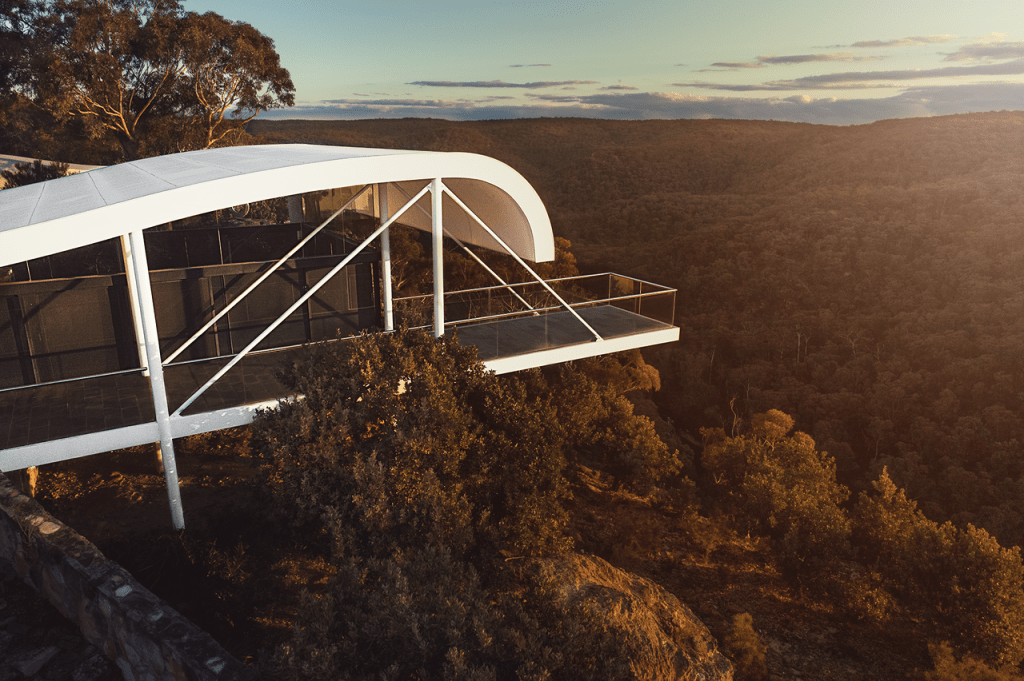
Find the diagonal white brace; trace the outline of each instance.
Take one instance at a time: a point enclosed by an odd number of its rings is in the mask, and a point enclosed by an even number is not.
[[[590,324],[589,324],[531,268],[523,261],[521,257],[517,254],[457,196],[447,187],[443,185],[443,191],[449,195],[467,214],[471,218],[476,222],[510,255],[564,307],[568,311],[582,324],[583,324],[598,342],[604,340]]]
[[[406,211],[414,202],[418,200],[430,190],[430,185],[426,185],[412,200],[407,203],[377,229],[373,233],[315,284],[253,340],[192,395],[174,412],[173,416],[178,416],[211,386],[233,367],[302,305],[341,270]]]
[[[373,185],[366,185],[341,207],[290,250],[238,296],[228,304],[192,336],[164,360],[165,365],[169,364],[181,353],[225,315],[251,292],[270,276],[280,267],[340,214],[354,202]]]

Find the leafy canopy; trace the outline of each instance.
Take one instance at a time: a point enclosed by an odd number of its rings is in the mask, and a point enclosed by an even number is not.
[[[23,44],[3,55],[14,64],[12,87],[61,121],[75,120],[83,123],[87,136],[109,138],[124,159],[213,146],[242,135],[241,126],[262,111],[294,104],[294,86],[287,70],[282,67],[272,41],[247,23],[230,21],[214,13],[199,14],[184,11],[178,0],[42,0],[9,9],[4,23],[21,27],[24,32]]]

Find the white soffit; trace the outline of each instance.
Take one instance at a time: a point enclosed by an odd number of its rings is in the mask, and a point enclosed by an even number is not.
[[[319,190],[391,182],[416,190],[428,181],[438,177],[521,257],[539,263],[554,259],[553,235],[548,214],[534,188],[512,168],[494,159],[476,154],[410,151],[311,145],[260,145],[203,150],[133,161],[44,182],[0,191],[0,265],[8,265],[94,243],[153,226],[226,207]],[[442,206],[446,231],[467,243],[497,250],[495,242],[448,197]],[[414,208],[399,220],[422,229],[431,229]],[[394,187],[389,192],[389,207],[393,213],[407,201]]]

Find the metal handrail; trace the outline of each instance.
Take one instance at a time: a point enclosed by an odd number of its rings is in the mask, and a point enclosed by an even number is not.
[[[660,290],[586,300],[567,304],[572,309],[655,297],[679,293],[677,289],[651,284]],[[481,322],[549,312],[563,309],[563,305],[559,304],[527,310],[521,310],[492,315],[445,321],[445,326],[453,326],[470,322]],[[527,285],[536,286],[538,282],[520,282],[504,286],[492,286],[448,292],[445,296],[451,296],[470,293],[480,293]],[[614,273],[603,273],[595,275],[579,275],[552,280],[547,280],[547,283],[589,278],[598,279],[602,277],[617,277],[641,283],[651,283]],[[396,306],[403,302],[432,299],[432,294],[422,294],[395,299]]]
[[[530,310],[521,310],[492,315],[455,320],[446,320],[445,327],[455,327],[468,323],[478,323],[551,312],[562,309],[562,305],[551,305]],[[677,289],[651,284],[662,290],[595,299],[569,304],[574,308],[612,304],[618,302],[647,298],[678,293]],[[140,367],[130,369],[19,386],[0,388],[0,393],[113,376],[140,373],[145,369]],[[537,282],[518,282],[511,284],[460,290],[445,293],[449,295],[505,290],[512,287],[529,285],[536,286]],[[554,283],[582,279],[596,279],[602,277],[620,277],[633,281],[650,284],[644,281],[618,274],[607,272],[593,275],[579,275],[550,280],[547,282]],[[230,354],[164,363],[167,368],[197,363],[230,360],[237,354]],[[257,356],[301,348],[305,343],[283,346],[250,351],[246,356]],[[432,293],[395,299],[395,303],[428,299],[433,298]],[[359,334],[354,334],[336,340],[354,337]],[[411,328],[427,328],[429,325]]]
[[[628,276],[610,272],[594,274],[579,275],[543,280],[549,284],[585,279],[596,279],[602,277],[619,277],[659,288],[661,290],[640,294],[629,294],[633,295],[645,295],[679,291],[676,289]],[[538,281],[528,281],[499,285],[464,289],[445,293],[449,295],[459,293],[467,293],[480,292],[526,286],[542,286]],[[401,299],[405,300],[421,297],[432,297],[432,294],[421,294]]]
[[[77,377],[68,378],[17,386],[13,386],[5,388],[0,388],[0,393],[11,392],[24,389],[42,387],[85,380],[98,378],[144,372],[146,368],[140,367],[135,368]]]
[[[598,303],[605,303],[637,299],[665,295],[671,293],[677,293],[678,289],[666,289],[661,291],[639,293],[613,297],[598,298],[590,300],[584,300],[573,303],[569,303],[569,307],[583,306]],[[431,299],[433,294],[421,294],[414,296],[409,296],[401,298],[396,298],[395,302],[409,301],[421,299]],[[461,290],[448,292],[444,295],[449,296],[473,292],[485,291],[490,289],[465,289]],[[536,311],[540,312],[549,309],[562,309],[562,305],[558,305],[547,308],[537,308]],[[533,309],[518,311],[524,314],[529,314]],[[505,287],[493,287],[499,289]]]

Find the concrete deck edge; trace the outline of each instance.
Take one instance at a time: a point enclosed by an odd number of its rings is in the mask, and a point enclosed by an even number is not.
[[[663,329],[623,336],[597,341],[582,343],[483,361],[485,366],[499,374],[503,374],[536,367],[582,359],[617,352],[677,341],[681,330],[677,327],[668,327]]]

